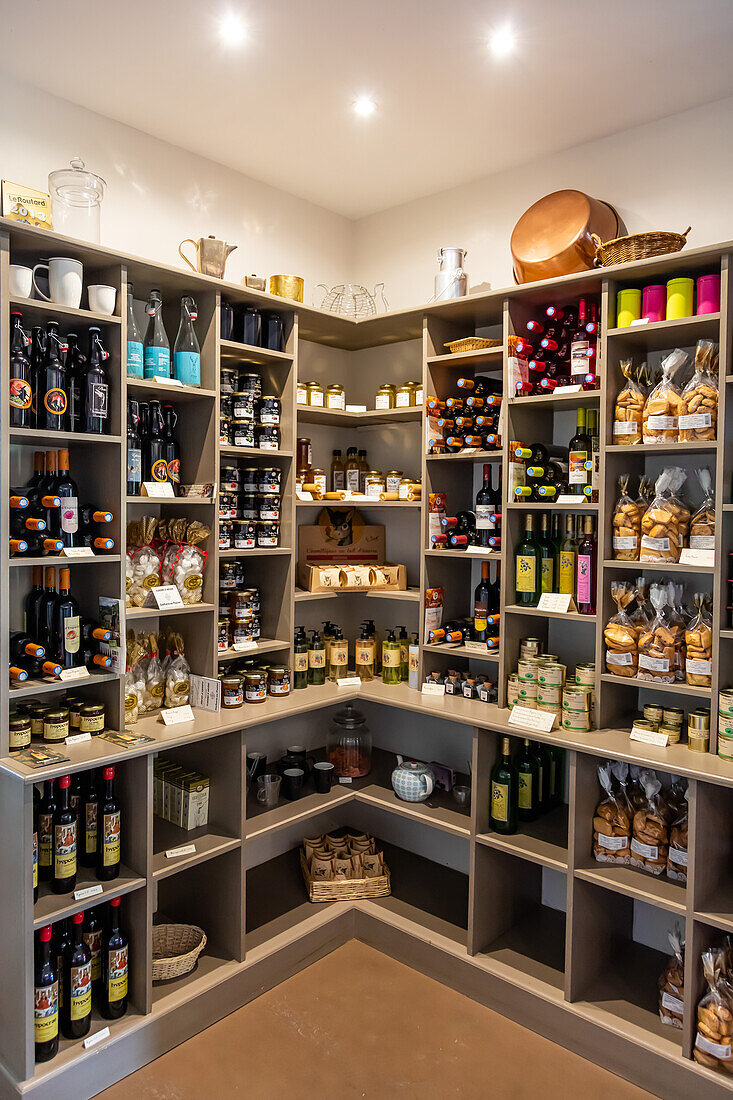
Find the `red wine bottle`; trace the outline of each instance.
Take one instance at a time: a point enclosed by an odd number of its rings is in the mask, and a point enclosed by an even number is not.
[[[53,821],[56,808],[55,786],[54,780],[44,781],[44,792],[38,806],[37,822],[39,851],[39,881],[50,881],[53,876]]]
[[[88,1033],[91,1025],[92,997],[91,954],[83,938],[83,912],[77,912],[71,918],[73,939],[71,945],[66,949],[64,959],[63,990],[63,1002],[61,1008],[61,1029],[64,1036],[69,1039],[81,1039]]]
[[[69,468],[69,452],[67,448],[58,451],[58,474],[54,481],[54,494],[61,498],[60,519],[60,536],[64,541],[64,545],[69,548],[79,545],[78,537],[79,527],[79,501],[77,485],[70,475]]]
[[[98,815],[97,868],[97,877],[102,880],[109,880],[119,876],[121,859],[121,807],[114,794],[114,780],[115,770],[113,766],[108,766],[103,769],[103,777],[105,784],[105,790],[99,804]]]
[[[109,916],[109,932],[103,945],[102,960],[102,981],[99,1006],[101,1015],[106,1019],[118,1019],[124,1015],[127,1009],[129,957],[128,940],[120,928],[119,917],[120,897],[110,899]]]
[[[48,1061],[55,1056],[58,1050],[59,1014],[59,997],[58,974],[52,958],[51,940],[52,936],[52,925],[47,925],[40,930],[34,977],[34,1039],[36,1064]]]

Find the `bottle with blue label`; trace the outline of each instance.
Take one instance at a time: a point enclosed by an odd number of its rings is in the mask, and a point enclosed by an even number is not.
[[[143,341],[133,312],[133,283],[127,283],[127,331],[126,354],[126,373],[128,377],[143,378]]]
[[[200,387],[201,380],[200,347],[194,329],[193,323],[197,318],[197,308],[194,299],[188,295],[181,299],[181,314],[179,328],[174,347],[174,377],[185,385]]]
[[[162,317],[162,298],[159,290],[151,290],[146,305],[146,312],[149,318],[144,344],[144,378],[148,379],[157,377],[166,378],[171,378],[171,367],[170,344],[164,328]]]

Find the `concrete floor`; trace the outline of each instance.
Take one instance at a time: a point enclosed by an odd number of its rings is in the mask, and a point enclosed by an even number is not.
[[[106,1100],[199,1100],[238,1097],[248,1100],[348,1100],[356,1098],[423,1100],[427,1097],[511,1100],[552,1100],[574,1096],[589,1100],[644,1100],[652,1095],[361,943],[352,941],[99,1095]]]

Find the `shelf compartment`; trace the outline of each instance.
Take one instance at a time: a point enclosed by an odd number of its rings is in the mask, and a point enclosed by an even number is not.
[[[618,339],[631,342],[635,345],[650,350],[672,349],[676,346],[690,346],[702,338],[718,339],[720,326],[720,313],[707,314],[672,320],[668,320],[621,328],[609,328],[606,333],[607,339],[614,340]]]
[[[347,589],[322,592],[310,592],[300,588],[296,588],[294,598],[296,602],[305,602],[322,599],[331,599],[349,596],[357,597],[362,596],[366,598],[414,602],[420,602],[420,588],[409,587],[405,590],[394,590],[354,592]]]
[[[472,451],[433,455],[425,454],[426,461],[431,462],[439,461],[442,462],[479,462],[502,461],[503,457],[503,451],[495,449],[486,451],[478,450]]]
[[[201,602],[197,604],[187,605],[180,607],[167,608],[159,610],[155,607],[139,607],[127,608],[125,614],[127,619],[144,619],[173,616],[203,612],[210,612],[215,610],[215,605],[208,603]]]
[[[217,390],[178,384],[174,381],[166,380],[157,381],[127,376],[126,383],[128,391],[138,392],[142,395],[147,395],[151,397],[158,393],[167,399],[179,401],[188,401],[200,399],[214,400],[217,396]]]
[[[507,836],[493,832],[477,834],[477,842],[500,850],[529,861],[555,870],[566,871],[568,866],[568,806],[564,804],[544,814],[534,822],[519,822],[518,832]]]
[[[585,407],[600,403],[600,389],[588,391],[582,390],[573,393],[533,395],[509,398],[508,403],[514,408],[520,407],[533,408],[562,409],[568,406],[577,407]]]
[[[221,854],[241,847],[241,841],[215,825],[210,823],[197,829],[186,830],[162,818],[154,816],[153,821],[154,849],[152,869],[154,879],[161,879],[203,862]],[[195,853],[168,858],[165,853],[168,849],[182,847],[193,843],[197,846]]]
[[[241,558],[245,560],[249,558],[274,555],[279,556],[287,556],[292,554],[292,549],[285,547],[276,547],[274,548],[255,548],[243,550],[239,549],[233,549],[219,550],[218,554],[219,558]]]
[[[424,654],[433,653],[437,653],[449,656],[457,656],[484,662],[497,663],[500,659],[500,650],[492,651],[487,650],[478,652],[464,645],[460,644],[445,643],[433,644],[426,643],[421,645],[421,649]]]
[[[468,875],[454,868],[433,861],[406,849],[383,841],[376,836],[377,848],[383,850],[385,860],[390,870],[392,894],[390,898],[383,899],[388,908],[395,905],[410,906],[411,918],[429,930],[436,919],[448,925],[453,931],[453,937],[465,945],[468,925],[469,889]]]
[[[509,605],[504,608],[506,613],[522,615],[531,615],[551,619],[562,619],[582,622],[595,623],[597,620],[597,614],[587,615],[572,611],[564,612],[543,611],[536,607],[524,607],[520,605]]]
[[[221,361],[231,360],[251,362],[261,364],[269,364],[274,363],[287,365],[291,363],[293,358],[291,354],[229,340],[220,340]]]
[[[383,508],[420,509],[421,501],[411,501],[401,500],[393,501],[365,498],[363,499],[351,499],[342,501],[329,499],[319,500],[296,500],[296,507],[301,508],[317,508],[321,509],[325,507],[334,508],[357,508],[362,509]]]
[[[575,877],[620,894],[662,908],[670,912],[684,917],[686,910],[686,890],[683,885],[669,880],[663,875],[656,877],[630,867],[589,863],[575,870]]]
[[[454,366],[459,369],[464,367],[489,366],[498,371],[503,368],[504,349],[502,345],[479,349],[471,351],[455,353],[446,353],[427,357],[427,365]]]
[[[697,687],[681,683],[663,683],[653,680],[645,680],[634,677],[618,677],[604,672],[599,678],[602,682],[634,688],[652,690],[672,694],[687,695],[691,697],[711,698],[712,691],[711,687]]]
[[[22,556],[11,558],[9,562],[10,568],[41,566],[73,567],[82,565],[109,564],[120,563],[121,559],[120,555],[99,553],[91,557],[81,558],[66,557],[62,555],[57,555],[42,557],[28,557]]]
[[[246,943],[248,951],[295,927],[306,918],[338,905],[336,902],[310,903],[300,867],[299,847],[295,847],[273,858],[248,869],[246,879]]]
[[[415,406],[378,410],[370,410],[353,412],[302,405],[297,405],[297,422],[358,428],[364,426],[418,422],[422,420],[423,406]]]
[[[549,512],[556,511],[569,511],[578,513],[593,512],[597,512],[599,508],[599,504],[590,502],[582,504],[566,504],[535,502],[511,502],[506,504],[505,508],[509,510],[524,511],[528,510]]]
[[[501,561],[501,552],[493,550],[486,550],[477,548],[464,550],[447,550],[430,548],[424,550],[424,554],[428,556],[447,559],[452,558],[466,560],[470,561],[475,560],[490,560]]]
[[[112,880],[99,882],[93,868],[78,867],[76,889],[80,890],[93,885],[102,885],[102,894],[75,902],[73,892],[61,895],[53,893],[48,882],[41,882],[39,888],[39,896],[33,907],[33,928],[37,929],[90,907],[107,902],[111,897],[120,896],[145,886],[145,879],[138,875],[122,864],[119,876]]]
[[[57,317],[63,322],[67,320],[88,325],[113,325],[118,326],[122,323],[120,316],[94,312],[85,308],[76,308],[52,302],[47,302],[42,299],[34,299],[12,296],[9,302],[11,309],[18,309],[22,311],[24,322],[43,324]]]
[[[258,641],[256,648],[240,651],[229,649],[218,652],[217,659],[219,662],[228,661],[255,655],[259,653],[274,652],[289,649],[291,644],[290,641],[264,638]]]
[[[304,823],[309,820],[353,800],[355,794],[349,787],[335,784],[327,794],[309,792],[293,802],[284,800],[277,806],[270,809],[264,808],[257,802],[254,789],[250,791],[247,802],[246,841],[252,841],[268,833],[273,833],[296,823]]]
[[[43,448],[51,448],[55,445],[70,444],[86,445],[113,444],[119,445],[123,438],[118,435],[104,435],[74,432],[50,431],[32,428],[9,428],[9,436],[11,444],[17,444]]]
[[[211,507],[216,503],[215,499],[204,499],[181,497],[154,497],[139,495],[127,496],[124,498],[127,505],[140,505],[144,506],[155,505],[172,505],[178,508],[192,506],[190,505]]]
[[[18,687],[10,687],[9,692],[11,700],[58,691],[76,691],[82,688],[95,686],[102,683],[119,679],[118,673],[102,672],[100,673],[90,673],[89,677],[77,680],[64,681],[60,680],[29,680],[24,682]]]

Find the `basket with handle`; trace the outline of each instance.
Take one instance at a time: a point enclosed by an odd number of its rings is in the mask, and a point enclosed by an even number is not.
[[[206,934],[200,927],[186,924],[158,924],[152,928],[152,981],[160,981],[180,977],[190,972],[194,967],[207,942]]]
[[[444,346],[449,349],[451,354],[456,354],[485,349],[499,346],[503,343],[500,339],[484,338],[474,336],[460,339],[444,343]]]
[[[684,246],[691,227],[682,234],[660,231],[653,231],[626,236],[603,242],[593,233],[591,237],[596,248],[595,265],[607,267],[673,253],[680,251]]]

